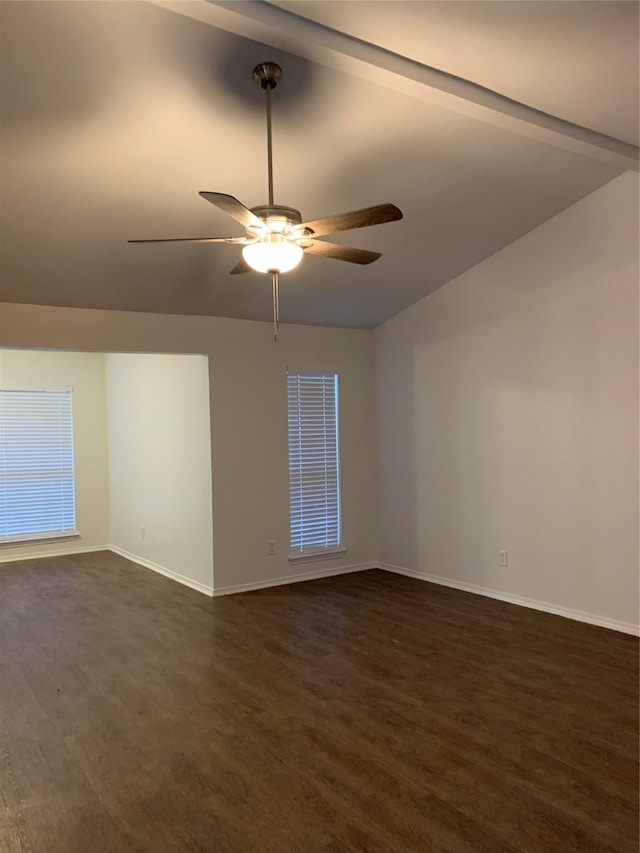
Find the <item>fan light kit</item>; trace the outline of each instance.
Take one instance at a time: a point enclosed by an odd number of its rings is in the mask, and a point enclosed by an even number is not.
[[[346,247],[318,239],[340,231],[389,222],[402,219],[402,212],[394,205],[389,203],[303,223],[300,212],[296,209],[274,204],[273,185],[271,95],[282,77],[281,68],[274,62],[263,62],[253,70],[253,78],[265,92],[267,129],[268,204],[249,209],[232,196],[221,193],[202,191],[200,195],[243,225],[247,233],[245,237],[208,237],[131,240],[130,243],[150,243],[181,242],[234,244],[243,246],[242,259],[231,271],[232,275],[254,271],[270,274],[272,279],[272,290],[274,333],[276,340],[279,324],[279,275],[291,271],[299,265],[304,253],[319,255],[362,265],[371,263],[381,257],[380,253]]]
[[[262,273],[269,273],[273,272],[284,273],[292,270],[300,263],[303,253],[302,247],[296,243],[289,240],[281,234],[272,232],[266,234],[257,242],[251,243],[243,248],[242,253],[244,260],[255,270]]]

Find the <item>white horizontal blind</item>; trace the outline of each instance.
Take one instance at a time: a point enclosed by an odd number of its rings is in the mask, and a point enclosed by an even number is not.
[[[75,532],[75,509],[71,390],[17,391],[0,390],[0,541],[17,541],[67,535]]]
[[[294,555],[337,549],[341,542],[341,524],[339,470],[338,413],[338,376],[334,374],[310,374],[288,373],[288,420],[291,548]]]

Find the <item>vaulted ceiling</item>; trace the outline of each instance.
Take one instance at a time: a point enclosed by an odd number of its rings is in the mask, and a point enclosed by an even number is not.
[[[259,61],[276,60],[285,74],[273,97],[275,201],[300,209],[305,220],[391,201],[405,212],[402,221],[335,235],[334,242],[382,251],[382,259],[366,267],[306,256],[298,269],[281,278],[282,321],[372,328],[637,163],[638,125],[638,4],[634,2],[541,1],[457,2],[205,2],[0,2],[0,298],[5,301],[141,311],[270,319],[270,281],[259,274],[228,276],[241,253],[237,246],[199,244],[131,246],[128,238],[241,235],[243,228],[197,196],[200,189],[230,193],[250,207],[267,201],[264,100],[250,73]]]

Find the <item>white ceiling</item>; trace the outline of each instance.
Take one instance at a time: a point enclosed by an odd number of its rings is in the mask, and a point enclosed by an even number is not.
[[[277,6],[418,61],[466,78],[538,109],[638,145],[639,129],[638,68],[638,4],[633,2],[576,2],[572,0],[539,0],[520,2],[461,0],[438,2],[371,2],[367,0],[348,0],[341,2],[306,0],[302,2],[275,2]]]
[[[383,258],[366,268],[310,256],[281,282],[282,320],[371,328],[621,173],[625,167],[594,147],[575,150],[552,135],[530,131],[526,121],[504,125],[480,111],[473,116],[375,76],[327,61],[319,42],[282,41],[289,33],[257,27],[264,44],[249,40],[236,12],[223,19],[225,3],[185,2],[166,8],[144,2],[18,2],[0,2],[0,182],[0,296],[7,301],[132,310],[270,319],[270,284],[265,276],[228,276],[239,257],[239,247],[206,245],[130,246],[129,238],[240,235],[243,229],[197,196],[199,190],[227,191],[251,207],[266,201],[266,155],[263,95],[250,78],[253,65],[268,58],[281,63],[285,77],[274,95],[274,157],[276,201],[299,208],[307,219],[390,201],[404,210],[403,221],[341,234],[334,241],[383,252]],[[314,2],[273,4],[291,15],[292,34],[300,16],[411,59],[459,75],[541,110],[629,143],[638,142],[638,4],[626,2]],[[235,4],[251,12],[255,4]]]

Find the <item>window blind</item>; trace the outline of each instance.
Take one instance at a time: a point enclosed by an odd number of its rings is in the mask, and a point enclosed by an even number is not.
[[[288,419],[291,547],[293,555],[339,549],[341,541],[341,523],[339,469],[338,412],[338,374],[310,374],[288,373]]]
[[[75,530],[75,511],[72,406],[70,390],[27,391],[23,390],[0,390],[0,541],[17,541],[74,534]]]

